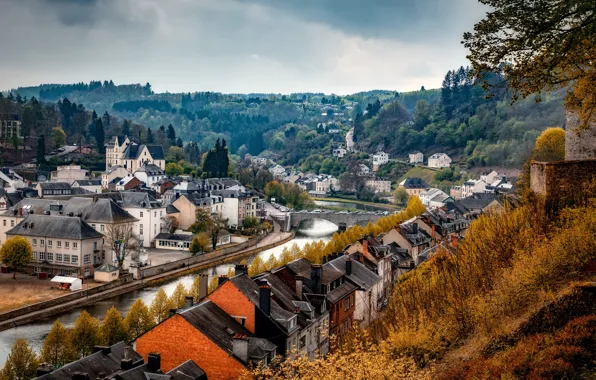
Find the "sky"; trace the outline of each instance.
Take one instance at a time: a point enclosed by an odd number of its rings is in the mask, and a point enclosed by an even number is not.
[[[156,92],[217,91],[227,93],[263,92],[267,93],[318,92],[345,94],[375,89],[406,91],[439,87],[447,71],[467,64],[466,51],[461,44],[462,34],[471,30],[488,10],[476,0],[0,0],[0,90],[46,83],[70,83],[111,79],[117,84],[150,82]]]

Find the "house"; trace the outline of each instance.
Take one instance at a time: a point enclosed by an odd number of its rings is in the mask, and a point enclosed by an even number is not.
[[[496,180],[499,175],[498,174],[495,170],[493,170],[489,172],[483,172],[480,177],[480,180],[488,184],[492,183]]]
[[[165,157],[162,145],[153,145],[139,144],[133,141],[126,136],[113,136],[111,140],[106,145],[106,172],[113,166],[117,165],[121,166],[133,173],[142,166],[147,163],[154,164],[165,171]]]
[[[81,180],[75,180],[71,185],[72,188],[80,188],[84,189],[89,192],[98,194],[102,192],[102,181],[99,179],[83,179]]]
[[[114,184],[113,189],[111,187],[110,190],[123,191],[136,189],[142,186],[143,182],[138,179],[137,177],[132,176],[128,176],[121,179]]]
[[[19,118],[18,114],[12,114],[14,113],[9,114],[3,113],[2,117],[0,120],[0,137],[5,141],[11,140],[14,136],[18,137],[22,137],[21,130],[21,122]]]
[[[168,190],[173,189],[176,185],[176,183],[172,180],[168,178],[166,178],[154,184],[153,187],[155,190],[157,194],[162,195]]]
[[[268,170],[275,178],[282,178],[286,176],[286,169],[279,165],[276,165]]]
[[[116,179],[121,179],[127,177],[132,176],[132,173],[128,170],[119,165],[114,165],[102,173],[102,189],[108,189],[110,183],[112,183]]]
[[[481,180],[475,180],[469,179],[471,180],[468,180],[462,185],[461,198],[466,198],[470,196],[475,193],[482,193],[486,192],[484,191],[487,185],[487,183]]]
[[[56,171],[51,171],[51,182],[64,182],[71,183],[77,180],[82,180],[90,178],[90,174],[88,170],[82,169],[80,165],[67,165],[63,166],[58,166]]]
[[[433,168],[441,168],[450,167],[452,161],[450,157],[444,153],[434,153],[428,160],[428,167]]]
[[[233,317],[210,299],[176,312],[138,338],[134,343],[135,350],[144,358],[148,358],[151,353],[159,352],[162,370],[168,371],[190,360],[197,364],[205,373],[210,380],[225,379],[236,379],[246,369],[254,365],[267,365],[274,359],[277,353],[276,346],[265,339],[255,337],[248,327],[242,324],[241,314],[237,317]],[[249,304],[236,293],[240,298],[227,300],[231,304],[240,304],[249,308],[253,303]]]
[[[405,178],[401,183],[400,181],[399,187],[403,187],[406,191],[409,196],[415,195],[418,196],[427,189],[427,185],[423,179],[415,177]]]
[[[392,271],[392,255],[389,248],[381,243],[381,241],[371,236],[361,238],[347,247],[344,252],[349,255],[352,259],[361,263],[379,276],[382,280],[381,292],[380,296],[384,301],[389,297],[393,282]]]
[[[332,151],[333,156],[337,158],[342,158],[346,155],[348,151],[345,148],[341,147],[336,147],[338,148],[334,148]]]
[[[24,178],[18,174],[13,170],[7,167],[2,167],[4,168],[0,168],[0,178],[1,188],[9,192],[16,192],[17,190],[28,186],[28,182],[24,180]]]
[[[298,347],[298,336],[301,328],[298,319],[299,315],[294,308],[287,310],[282,303],[272,296],[272,286],[268,283],[262,282],[258,283],[245,273],[240,273],[228,279],[220,278],[220,284],[207,298],[237,320],[240,324],[257,337],[266,339],[277,346],[278,353],[284,355],[290,352],[294,347]]]
[[[7,239],[14,236],[21,236],[28,240],[32,247],[34,260],[27,267],[27,273],[36,273],[43,272],[53,275],[83,276],[87,277],[93,275],[93,269],[94,265],[102,263],[104,259],[101,255],[101,251],[103,243],[103,236],[82,219],[74,216],[43,215],[29,214],[24,220],[6,232]]]
[[[240,190],[221,190],[213,191],[213,194],[223,197],[223,208],[222,217],[228,221],[228,226],[239,226],[243,225],[244,221],[247,217],[257,217],[257,212],[258,200],[259,198],[257,194],[252,192],[244,192]]]
[[[365,185],[372,189],[376,193],[390,193],[391,191],[391,181],[386,179],[374,178],[372,178],[365,181]]]
[[[462,186],[452,186],[450,189],[450,197],[454,199],[454,200],[458,200],[462,198],[463,198]]]
[[[23,191],[13,192],[8,192],[4,189],[0,188],[0,212],[12,207],[18,203],[23,199]]]
[[[182,231],[178,232],[174,233],[162,232],[155,237],[155,247],[161,249],[165,249],[181,251],[188,251],[194,237],[194,234],[187,232]]]
[[[362,176],[366,176],[370,174],[371,173],[371,169],[364,164],[359,164],[358,167],[358,174]]]
[[[373,166],[373,171],[377,171],[381,165],[385,164],[389,162],[389,155],[384,152],[380,151],[376,153],[375,153],[372,158]]]
[[[119,279],[119,268],[115,266],[111,265],[107,263],[105,263],[98,267],[94,269],[94,280],[97,282],[109,282],[114,281]]]
[[[410,153],[409,156],[409,161],[411,164],[422,163],[423,163],[424,159],[424,157],[423,153],[419,152],[415,152],[417,153]]]
[[[155,164],[145,163],[135,171],[133,175],[141,181],[145,183],[148,187],[152,187],[159,182],[167,178],[165,171]]]
[[[177,219],[179,228],[185,230],[189,229],[191,225],[195,223],[196,219],[196,212],[199,207],[211,214],[222,216],[224,212],[224,202],[223,197],[215,195],[204,195],[210,192],[194,192],[193,193],[181,194],[175,201],[171,203],[178,211]]]
[[[106,194],[111,198],[130,215],[137,219],[137,228],[135,231],[139,236],[139,240],[143,247],[150,247],[157,235],[161,233],[162,223],[166,216],[166,208],[152,196],[145,192],[135,192],[125,191],[123,192]]]
[[[150,379],[171,380],[206,380],[207,378],[203,370],[192,361],[187,361],[165,373],[161,367],[161,359],[159,354],[153,353],[149,354],[146,364],[142,357],[123,341],[110,346],[96,346],[93,353],[80,359],[55,369],[49,364],[42,364],[38,367],[36,379],[51,380],[78,379],[105,379],[128,380]]]
[[[420,199],[423,205],[429,208],[433,208],[442,207],[447,203],[454,200],[448,195],[441,190],[436,188],[430,188],[425,191],[419,194]]]
[[[432,238],[423,230],[418,228],[418,224],[412,220],[408,223],[404,223],[386,233],[382,238],[382,242],[384,245],[388,245],[392,243],[396,243],[401,248],[407,249],[409,255],[417,265],[418,263],[418,256],[425,250],[431,246]]]
[[[354,308],[353,321],[357,321],[360,327],[366,327],[379,316],[381,302],[384,294],[383,289],[383,278],[367,268],[365,265],[360,262],[353,260],[347,255],[339,253],[337,257],[323,264],[323,271],[322,282],[331,288],[330,285],[334,282],[340,285],[344,281],[351,283],[356,287],[354,299],[344,301],[344,309],[351,307],[354,302]],[[342,327],[346,331],[350,329],[349,323]],[[328,298],[333,291],[331,289]]]
[[[497,209],[501,207],[501,205],[495,197],[495,194],[491,193],[476,193],[471,196],[460,200],[457,202],[460,204],[471,214],[478,214],[486,212],[492,209]]]
[[[68,182],[41,182],[34,188],[38,191],[38,195],[41,199],[45,196],[56,195],[72,195],[73,192],[71,184]]]

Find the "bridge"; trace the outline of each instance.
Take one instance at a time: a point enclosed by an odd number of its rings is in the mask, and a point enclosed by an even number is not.
[[[290,212],[290,228],[297,228],[301,222],[306,220],[321,219],[326,220],[337,225],[340,229],[352,226],[356,224],[365,225],[369,222],[375,222],[383,216],[376,213],[357,213],[335,212],[307,212],[304,211],[300,212]]]

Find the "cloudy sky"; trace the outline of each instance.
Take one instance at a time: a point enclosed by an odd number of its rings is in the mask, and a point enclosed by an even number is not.
[[[460,43],[463,32],[470,30],[486,11],[476,0],[0,0],[0,89],[44,83],[70,83],[82,81],[112,79],[117,84],[150,82],[157,92],[204,91],[238,92],[320,92],[343,94],[372,89],[389,89],[401,91],[439,87],[446,71],[466,64],[466,52]]]

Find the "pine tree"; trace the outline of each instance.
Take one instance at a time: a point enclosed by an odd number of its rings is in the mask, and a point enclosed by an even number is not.
[[[119,342],[128,340],[128,336],[127,327],[118,310],[113,306],[107,311],[107,312],[101,326],[101,333],[104,344],[110,346]]]
[[[183,142],[181,138],[179,137],[178,137],[176,142],[176,146],[181,147],[179,148],[183,148]]]
[[[152,128],[148,128],[147,130],[146,143],[149,144],[153,144],[155,141],[153,133],[151,129]]]
[[[135,301],[126,315],[124,322],[128,330],[129,338],[131,341],[136,339],[150,329],[154,325],[154,321],[148,308],[140,298]]]
[[[72,345],[78,356],[83,357],[92,353],[94,346],[98,345],[101,341],[101,329],[99,320],[93,317],[84,309],[75,323],[70,335],[72,341]]]
[[[41,135],[38,140],[37,144],[36,159],[38,165],[46,164],[44,163],[46,162],[45,155],[45,135]]]
[[[51,330],[47,337],[45,338],[41,352],[41,357],[44,362],[52,364],[55,367],[60,367],[76,359],[76,354],[73,349],[69,331],[63,326],[59,320],[56,320],[53,325]]]
[[[176,133],[172,125],[173,124],[169,124],[167,128],[167,138],[171,146],[176,144]]]
[[[122,127],[122,132],[124,136],[131,136],[131,123],[129,120],[125,119],[124,119]]]
[[[163,288],[160,288],[157,293],[152,303],[151,302],[150,310],[153,317],[156,323],[160,323],[164,320],[168,318],[170,309],[174,308],[170,300],[167,296]]]
[[[95,135],[94,135],[96,142],[97,148],[100,153],[105,153],[105,133],[103,123],[101,119],[97,119],[94,129]]]
[[[4,367],[0,373],[0,379],[5,380],[28,380],[36,377],[36,373],[39,362],[37,356],[29,346],[26,340],[22,339],[17,339],[12,347],[7,359]]]

